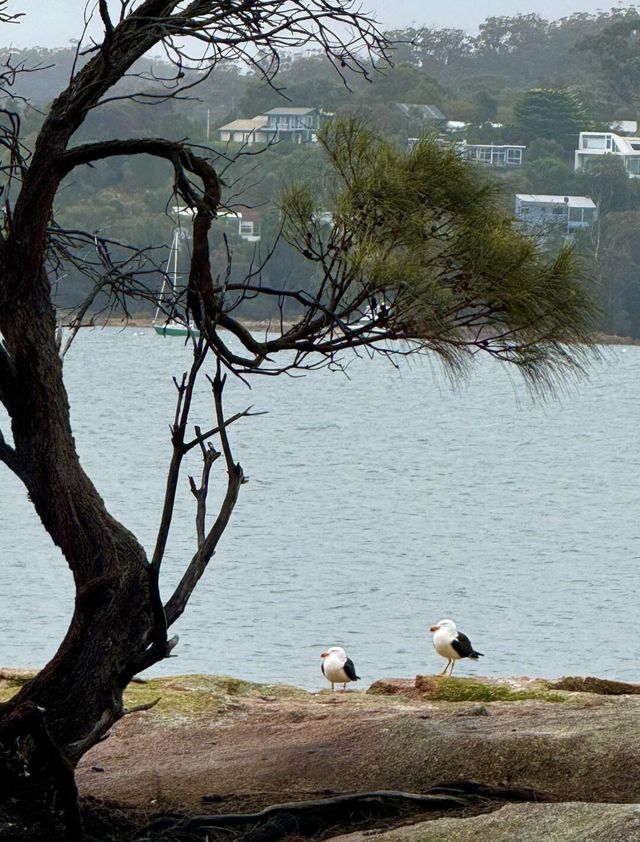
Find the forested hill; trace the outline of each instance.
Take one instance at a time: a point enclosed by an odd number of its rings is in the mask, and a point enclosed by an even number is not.
[[[290,102],[312,103],[328,110],[364,105],[370,99],[376,114],[380,104],[401,98],[404,102],[431,103],[443,107],[448,119],[482,121],[486,118],[509,122],[518,93],[531,88],[571,88],[580,94],[581,100],[591,119],[607,121],[619,116],[629,118],[640,81],[637,41],[634,34],[639,15],[634,6],[594,14],[578,13],[552,23],[534,14],[487,18],[475,36],[458,29],[410,28],[389,33],[395,43],[395,70],[383,72],[370,86],[355,78],[348,83],[357,90],[352,95],[327,63],[309,53],[285,64],[277,86]],[[242,67],[226,66],[220,68],[199,87],[197,99],[183,102],[181,111],[202,122],[208,108],[216,119],[251,115],[285,103],[276,89],[265,88],[256,72],[247,72]],[[0,61],[31,70],[16,77],[16,93],[37,107],[46,104],[66,86],[71,68],[87,58],[77,58],[75,48],[46,49],[39,47],[17,50],[0,46]],[[159,56],[139,63],[131,76],[121,84],[120,93],[139,89],[142,81],[167,77],[168,67]],[[404,128],[398,119],[386,114],[387,128]]]
[[[278,77],[278,90],[264,85],[257,71],[224,64],[198,86],[196,97],[164,102],[151,98],[142,125],[139,105],[120,98],[95,111],[77,139],[160,135],[208,144],[223,153],[215,128],[239,117],[253,117],[281,105],[316,107],[332,112],[357,111],[380,131],[406,145],[406,138],[434,129],[416,111],[402,112],[398,102],[436,105],[448,120],[466,124],[454,138],[473,142],[524,144],[527,148],[523,167],[495,174],[504,188],[505,203],[513,208],[514,193],[545,193],[592,196],[602,214],[597,233],[583,236],[575,244],[584,256],[586,273],[595,279],[603,311],[602,328],[608,332],[640,337],[640,179],[628,179],[618,161],[609,159],[588,173],[574,173],[573,154],[580,130],[602,130],[616,120],[638,120],[640,93],[640,16],[633,6],[594,14],[576,14],[551,23],[534,14],[487,18],[475,35],[456,29],[414,28],[390,33],[396,43],[394,68],[376,74],[370,83],[354,77],[347,87],[322,57],[311,53],[286,59]],[[165,213],[172,200],[170,168],[152,160],[111,159],[74,178],[59,195],[58,219],[64,224],[102,231],[141,244],[170,242],[172,225]],[[263,154],[243,159],[225,173],[227,204],[258,207],[262,221],[261,251],[266,251],[277,225],[278,191],[295,176],[314,182],[322,176],[323,162],[316,145],[278,145]],[[17,76],[20,99],[10,106],[22,115],[27,147],[32,142],[46,105],[66,84],[75,59],[75,49],[0,50],[3,63],[32,70]],[[117,93],[161,90],[159,80],[169,75],[161,58],[143,61]],[[266,273],[291,274],[303,285],[307,264],[281,246]],[[241,273],[251,264],[256,246],[239,240],[234,245],[234,272]],[[60,301],[75,301],[81,293],[81,283],[71,271]]]

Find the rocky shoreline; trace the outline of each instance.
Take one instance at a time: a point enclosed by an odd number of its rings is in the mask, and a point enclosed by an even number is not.
[[[417,816],[404,817],[400,828],[384,830],[385,842],[466,842],[473,839],[510,840],[617,840],[640,840],[640,806],[640,774],[640,685],[581,678],[553,681],[522,679],[467,679],[430,676],[377,681],[365,691],[310,692],[294,687],[255,684],[228,677],[195,675],[156,679],[132,684],[126,699],[131,708],[160,699],[152,709],[133,712],[117,724],[109,738],[92,749],[82,760],[76,773],[81,795],[95,803],[106,803],[149,816],[167,812],[228,814],[259,811],[272,804],[330,797],[345,793],[391,791],[423,794],[444,783],[476,781],[487,787],[533,791],[533,803],[507,804],[508,798],[485,799],[481,807],[451,815],[436,815],[416,825]],[[0,698],[5,698],[30,675],[0,672]],[[536,794],[556,803],[538,803]],[[353,827],[335,827],[334,836]],[[360,830],[348,839],[362,842]]]
[[[88,317],[88,322],[82,326],[88,328],[114,327],[119,328],[138,328],[151,329],[153,325],[152,318],[148,315],[138,315],[134,314],[126,317],[111,316],[105,319],[101,317]],[[602,334],[595,334],[595,343],[601,345],[640,345],[640,339],[632,337]],[[279,322],[264,320],[243,320],[242,322],[245,327],[255,332],[269,331],[274,329],[279,330],[281,326]],[[287,330],[293,323],[286,322],[283,326]],[[62,327],[66,327],[66,321],[63,317],[60,323]]]

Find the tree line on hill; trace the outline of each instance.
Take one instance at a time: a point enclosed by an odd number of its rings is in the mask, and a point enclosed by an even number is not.
[[[348,89],[318,52],[284,56],[276,87],[265,86],[258,72],[229,64],[199,84],[197,98],[148,103],[166,136],[212,146],[226,185],[225,203],[232,209],[257,208],[261,217],[260,243],[245,242],[230,221],[220,223],[213,245],[223,267],[228,249],[232,250],[232,277],[241,277],[271,255],[261,272],[262,282],[285,278],[302,288],[312,283],[308,264],[278,236],[280,213],[275,198],[294,177],[318,184],[325,164],[315,144],[298,146],[279,143],[257,155],[242,150],[219,143],[216,128],[238,117],[251,117],[283,104],[320,108],[333,113],[355,112],[382,135],[404,146],[408,138],[435,129],[417,113],[400,111],[397,102],[437,105],[447,119],[465,124],[452,138],[473,143],[513,143],[527,146],[524,165],[509,172],[487,170],[487,178],[500,180],[505,206],[513,207],[514,193],[588,195],[599,205],[600,224],[576,239],[575,246],[583,255],[587,274],[595,280],[603,332],[640,337],[640,253],[636,233],[640,224],[640,180],[628,178],[620,162],[609,156],[585,173],[574,172],[573,155],[580,130],[604,130],[615,120],[636,120],[640,87],[640,18],[633,6],[594,14],[578,13],[551,23],[535,14],[487,18],[475,36],[453,28],[414,27],[389,33],[395,42],[394,67],[380,72],[371,82],[356,77]],[[169,243],[172,231],[169,165],[139,156],[100,162],[84,178],[69,177],[58,199],[57,220],[66,226],[106,232],[116,241]],[[37,70],[20,75],[18,92],[27,102],[18,104],[26,133],[27,147],[42,123],[42,107],[63,87],[76,56],[72,45],[66,49],[0,50],[3,61]],[[158,131],[141,125],[135,102],[117,99],[90,116],[77,135],[78,143],[110,136],[146,136]],[[164,72],[162,59],[141,59],[133,77],[119,82],[123,95],[146,77],[151,93]],[[70,266],[68,281],[58,295],[62,306],[76,302],[80,284]],[[243,302],[247,318],[270,316]],[[157,171],[166,166],[165,188]]]

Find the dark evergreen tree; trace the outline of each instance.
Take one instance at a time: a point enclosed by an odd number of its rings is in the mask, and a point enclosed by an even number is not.
[[[587,118],[580,100],[575,91],[539,88],[526,91],[514,106],[514,125],[521,130],[525,139],[542,138],[557,141],[566,151],[577,148],[579,132],[587,127]]]

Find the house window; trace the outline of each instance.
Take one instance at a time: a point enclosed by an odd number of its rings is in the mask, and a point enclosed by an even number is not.
[[[520,165],[522,162],[522,149],[513,149],[509,148],[511,149],[507,149],[507,155],[506,159],[508,165]]]
[[[640,158],[627,158],[625,162],[626,169],[628,173],[635,175],[640,174]]]
[[[589,136],[583,137],[583,148],[590,149],[597,149],[604,150],[607,148],[611,149],[610,142],[610,138],[608,138],[604,135],[595,135],[593,136]],[[609,141],[609,145],[607,147],[607,140]]]

